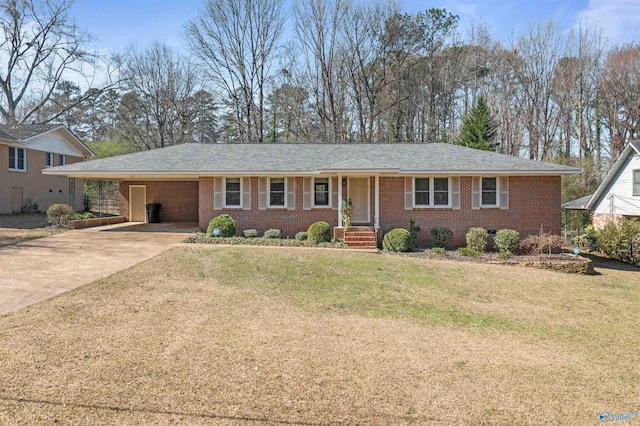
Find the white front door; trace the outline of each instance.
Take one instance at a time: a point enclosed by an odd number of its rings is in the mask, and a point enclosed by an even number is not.
[[[370,223],[370,207],[369,184],[369,178],[349,178],[348,195],[352,202],[352,223],[357,224]]]
[[[129,206],[129,221],[134,222],[146,222],[146,186],[140,185],[133,185],[129,187],[130,191]]]

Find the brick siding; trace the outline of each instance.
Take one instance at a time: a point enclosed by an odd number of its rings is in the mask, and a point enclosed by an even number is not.
[[[329,208],[314,208],[310,210],[303,210],[303,177],[294,178],[296,182],[295,195],[295,210],[289,210],[277,208],[269,208],[265,210],[258,210],[259,196],[258,177],[251,177],[251,210],[243,210],[239,208],[224,208],[220,210],[214,210],[214,179],[208,177],[199,179],[200,191],[200,198],[199,211],[200,219],[199,226],[204,231],[207,227],[210,219],[222,214],[229,214],[235,221],[238,235],[242,235],[242,231],[246,229],[256,229],[259,236],[266,230],[271,228],[280,229],[285,237],[294,237],[297,232],[306,231],[311,224],[318,221],[324,221],[333,227],[337,226],[338,212]]]
[[[421,228],[418,238],[418,244],[422,246],[430,246],[430,229],[435,226],[446,226],[453,230],[454,246],[466,245],[465,236],[470,227],[482,227],[488,230],[497,230],[505,228],[515,229],[523,236],[537,234],[543,225],[545,232],[560,233],[561,227],[560,192],[562,179],[558,176],[544,177],[509,177],[509,209],[489,208],[482,208],[478,210],[471,210],[471,177],[460,177],[460,196],[461,206],[460,210],[428,208],[404,210],[404,178],[380,178],[380,226],[387,231],[396,227],[409,228],[409,220],[414,220]]]
[[[560,195],[561,178],[557,176],[509,177],[509,209],[491,208],[471,210],[471,177],[460,177],[460,209],[404,209],[404,177],[380,177],[380,226],[386,231],[397,227],[408,228],[410,220],[414,220],[422,229],[419,235],[418,245],[426,246],[430,245],[430,229],[435,226],[447,226],[454,231],[454,246],[465,245],[465,234],[470,227],[479,226],[489,230],[508,228],[517,230],[524,236],[538,233],[542,225],[546,232],[559,234],[561,230]],[[259,211],[258,177],[251,177],[251,210],[232,208],[214,209],[214,179],[210,177],[201,177],[198,182],[124,182],[120,184],[121,198],[121,215],[128,216],[129,184],[147,185],[147,203],[162,202],[161,217],[162,221],[198,222],[201,229],[205,230],[210,219],[224,213],[230,214],[236,222],[238,236],[243,230],[254,228],[261,234],[268,228],[280,229],[286,237],[294,237],[297,232],[305,230],[315,221],[324,221],[334,228],[338,223],[338,211],[327,208],[303,210],[303,177],[296,177],[295,210],[272,208]],[[370,205],[372,226],[374,218],[375,178],[370,178]],[[346,185],[342,190],[346,197]]]
[[[119,189],[120,193],[120,215],[126,217],[129,221],[129,186],[134,185],[146,185],[146,203],[158,203],[162,204],[160,210],[160,218],[162,222],[173,222],[198,223],[198,182],[192,181],[126,181],[120,183]]]

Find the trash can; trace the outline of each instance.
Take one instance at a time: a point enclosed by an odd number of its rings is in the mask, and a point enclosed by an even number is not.
[[[150,204],[146,204],[147,222],[150,223],[159,223],[160,221],[160,210],[161,204],[159,203],[152,203]]]

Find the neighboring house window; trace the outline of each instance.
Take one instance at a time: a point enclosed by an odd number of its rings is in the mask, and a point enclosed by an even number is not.
[[[269,207],[286,207],[285,201],[286,197],[285,182],[285,178],[269,178]]]
[[[26,150],[23,148],[9,147],[9,170],[26,171]]]
[[[497,184],[498,179],[495,177],[483,177],[481,181],[481,187],[482,195],[481,193],[482,206],[494,207],[498,206],[498,182]]]
[[[59,154],[58,157],[58,165],[61,166],[66,164],[66,156],[62,154]]]
[[[47,152],[45,155],[46,161],[46,167],[53,167],[53,155],[55,154]]]
[[[241,207],[241,178],[225,178],[225,207]]]
[[[330,195],[329,180],[328,178],[314,178],[314,206],[329,206]]]
[[[415,207],[425,207],[429,206],[440,207],[448,207],[450,198],[449,189],[450,189],[449,178],[445,177],[446,178],[431,177],[433,178],[415,178],[414,203]]]
[[[636,196],[640,196],[640,170],[634,170],[633,173],[633,195]]]

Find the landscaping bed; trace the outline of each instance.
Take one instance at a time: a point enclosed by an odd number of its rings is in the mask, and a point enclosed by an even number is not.
[[[242,237],[210,237],[200,231],[185,238],[182,243],[214,244],[231,245],[244,245],[267,246],[296,247],[314,247],[337,248],[347,248],[346,244],[340,241],[326,242],[314,244],[307,241],[302,241],[294,239],[271,238],[255,237],[250,238]]]
[[[549,254],[537,255],[514,255],[506,259],[501,259],[497,253],[490,252],[486,253],[482,253],[478,256],[467,256],[454,251],[438,252],[428,249],[422,250],[409,254],[411,256],[427,257],[433,259],[444,259],[465,262],[485,263],[537,268],[567,273],[578,274],[591,275],[595,274],[592,261],[583,257],[568,253]]]

